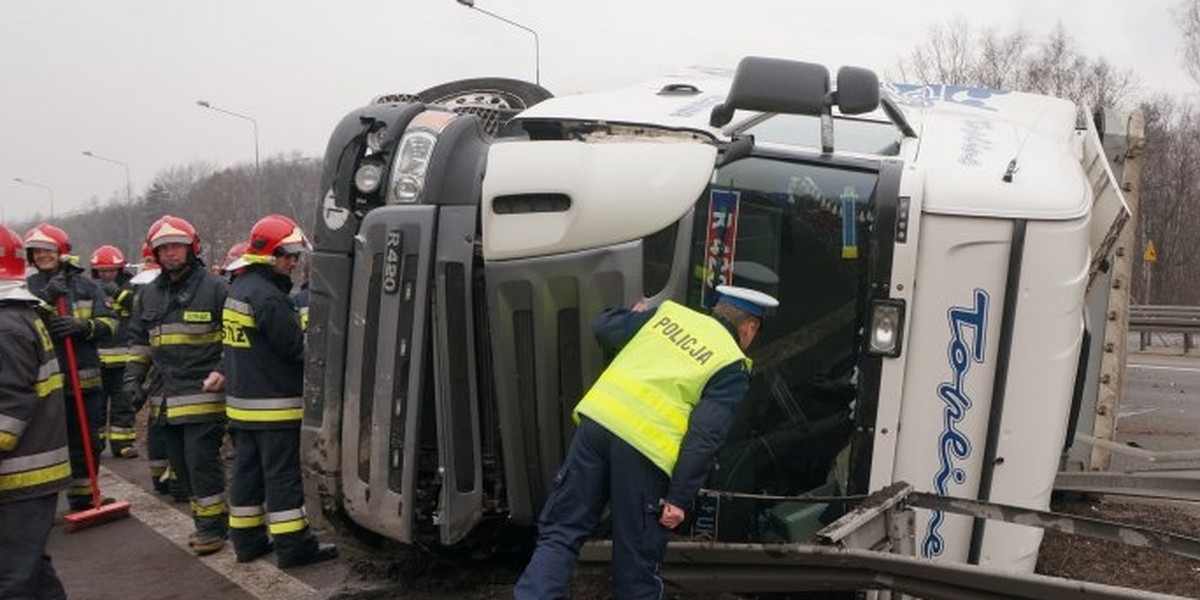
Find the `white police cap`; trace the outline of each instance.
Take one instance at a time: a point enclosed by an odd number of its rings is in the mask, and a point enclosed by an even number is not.
[[[761,318],[767,313],[768,309],[773,309],[779,305],[779,301],[775,298],[760,291],[742,287],[723,285],[717,285],[716,290],[720,296],[718,300],[726,302],[750,314]]]

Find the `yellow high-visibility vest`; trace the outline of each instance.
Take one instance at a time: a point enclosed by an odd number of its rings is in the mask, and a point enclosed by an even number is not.
[[[709,378],[719,370],[738,361],[749,361],[727,329],[715,319],[668,300],[660,306],[655,314],[630,340],[576,407],[574,417],[577,423],[581,414],[589,417],[631,445],[670,476],[675,465],[690,414]]]

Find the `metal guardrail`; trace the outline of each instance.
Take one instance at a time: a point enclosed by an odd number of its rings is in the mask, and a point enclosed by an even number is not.
[[[1139,332],[1139,348],[1143,350],[1150,344],[1151,333],[1179,333],[1183,335],[1185,352],[1190,351],[1193,346],[1192,336],[1200,333],[1200,306],[1160,305],[1132,305],[1129,310],[1129,330]]]

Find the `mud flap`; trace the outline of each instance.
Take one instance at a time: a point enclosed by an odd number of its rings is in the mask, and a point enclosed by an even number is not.
[[[404,543],[414,540],[414,505],[421,432],[421,400],[426,384],[429,331],[429,284],[437,206],[407,205],[382,207],[368,213],[356,237],[347,345],[342,437],[342,472],[345,509],[359,525]]]

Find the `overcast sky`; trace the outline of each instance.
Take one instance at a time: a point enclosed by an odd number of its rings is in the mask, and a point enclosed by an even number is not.
[[[382,93],[411,92],[453,79],[482,76],[534,78],[533,35],[449,0],[0,0],[0,218],[14,221],[49,212],[50,191],[14,182],[16,177],[52,188],[57,214],[78,210],[92,198],[124,194],[125,172],[120,165],[83,157],[85,150],[129,164],[135,197],[166,167],[204,161],[220,167],[253,162],[255,147],[251,122],[197,107],[197,99],[257,119],[261,158],[294,151],[320,157],[334,124],[346,113]],[[995,27],[1004,34],[1021,29],[1040,38],[1060,20],[1085,53],[1136,71],[1149,89],[1187,96],[1200,89],[1179,67],[1181,37],[1169,11],[1178,0],[513,0],[476,0],[476,5],[537,30],[540,39],[541,84],[559,95],[636,82],[688,65],[733,66],[742,55],[754,54],[869,67],[883,73],[893,70],[898,58],[922,42],[931,27],[962,14],[974,27]]]

